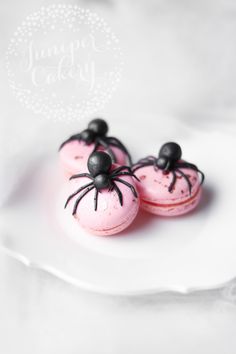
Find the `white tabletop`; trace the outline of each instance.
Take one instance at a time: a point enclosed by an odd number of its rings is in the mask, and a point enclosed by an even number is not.
[[[215,291],[195,294],[189,297],[169,295],[169,294],[146,296],[136,298],[108,297],[85,292],[67,284],[42,271],[31,269],[7,256],[0,254],[0,328],[1,334],[0,349],[2,354],[26,354],[79,353],[87,354],[101,353],[114,354],[125,353],[140,354],[145,353],[180,354],[210,354],[235,353],[236,347],[236,300],[232,301],[225,299],[221,291]]]

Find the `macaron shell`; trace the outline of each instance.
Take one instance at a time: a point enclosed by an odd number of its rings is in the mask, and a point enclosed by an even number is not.
[[[62,167],[65,172],[66,177],[70,176],[74,174],[87,171],[87,162],[88,158],[94,149],[94,143],[87,145],[82,141],[75,140],[65,144],[59,152],[59,155]],[[111,148],[115,155],[119,165],[125,165],[127,161],[127,156],[123,151],[116,147],[111,147]],[[99,147],[99,151],[105,151],[104,147]]]
[[[189,193],[189,188],[187,182],[184,177],[177,172],[177,177],[175,185],[171,193],[168,189],[173,176],[170,171],[167,175],[160,170],[155,170],[153,166],[147,166],[137,170],[135,173],[142,183],[137,183],[137,187],[139,191],[141,199],[141,207],[145,210],[157,215],[174,216],[184,214],[194,209],[200,201],[201,193],[201,189],[199,177],[197,172],[191,169],[183,168],[181,170],[189,179],[192,186],[191,196]]]
[[[87,172],[87,162],[88,158],[93,151],[95,145],[93,144],[87,145],[82,141],[80,142],[76,140],[69,142],[62,147],[59,152],[59,155],[62,167],[65,172],[67,177],[69,177],[74,174],[82,172]]]
[[[121,206],[116,192],[114,191],[102,190],[98,195],[98,202],[97,211],[94,210],[94,201],[95,189],[89,192],[79,203],[75,217],[81,226],[91,233],[98,235],[112,235],[122,231],[132,223],[138,212],[140,203],[139,198],[135,198],[131,190],[125,185],[119,182],[115,182],[120,189],[123,196],[123,206]],[[76,190],[90,181],[88,178],[79,178],[70,182],[70,193],[72,194]],[[75,196],[70,202],[68,206],[71,215],[74,204],[78,196]],[[122,176],[121,179],[134,185],[133,178],[128,176]]]
[[[182,215],[188,213],[194,209],[195,209],[197,205],[198,205],[201,198],[202,190],[201,186],[196,194],[191,198],[182,203],[171,204],[167,205],[163,205],[152,203],[142,200],[141,204],[141,208],[146,211],[156,215],[165,216],[177,216]]]

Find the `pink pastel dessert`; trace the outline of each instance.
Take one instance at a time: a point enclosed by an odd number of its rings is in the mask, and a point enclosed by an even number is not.
[[[112,162],[121,165],[132,164],[130,155],[128,151],[121,141],[114,137],[107,136],[108,126],[106,122],[102,119],[94,119],[88,124],[88,128],[81,132],[72,136],[61,144],[59,151],[59,155],[62,167],[68,177],[69,176],[87,170],[87,162],[88,158],[92,152],[97,151],[104,151],[108,153],[112,158]]]
[[[160,150],[158,157],[150,156],[140,160],[134,165],[133,170],[140,181],[137,185],[141,200],[141,208],[156,215],[169,216],[175,216],[187,213],[194,209],[198,204],[201,198],[202,188],[201,186],[204,180],[204,174],[193,164],[185,161],[181,159],[182,153],[180,146],[175,143],[171,142],[163,145]]]
[[[135,176],[128,166],[120,166],[112,163],[111,157],[106,152],[96,151],[88,158],[88,172],[73,175],[68,183],[70,184],[70,194],[64,207],[69,209],[70,214],[75,217],[79,224],[89,232],[98,235],[111,235],[116,234],[127,228],[133,221],[138,213],[140,201],[139,196],[136,190],[134,180]]]

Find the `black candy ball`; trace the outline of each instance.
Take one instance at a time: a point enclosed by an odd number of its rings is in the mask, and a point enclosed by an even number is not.
[[[159,157],[165,157],[172,160],[177,161],[181,158],[182,154],[182,152],[181,148],[178,143],[172,142],[167,142],[169,143],[165,143],[161,148],[159,152]]]
[[[169,160],[165,157],[159,157],[157,160],[157,167],[162,170],[165,170],[167,168],[168,162]]]
[[[99,174],[95,177],[94,182],[94,184],[97,189],[99,190],[107,188],[110,186],[110,180],[108,174]]]
[[[88,169],[89,171],[92,176],[95,177],[99,174],[106,173],[104,174],[108,173],[112,165],[112,161],[110,155],[107,154],[107,153],[100,151],[96,151],[91,154],[88,160],[88,165],[87,163]]]
[[[80,135],[80,138],[85,142],[88,144],[92,144],[90,143],[94,142],[95,138],[95,135],[93,131],[88,129],[87,129],[83,131],[82,131]]]
[[[106,135],[108,131],[108,127],[107,123],[102,119],[98,118],[91,121],[88,126],[88,129],[92,130],[94,133],[100,136],[102,136]]]

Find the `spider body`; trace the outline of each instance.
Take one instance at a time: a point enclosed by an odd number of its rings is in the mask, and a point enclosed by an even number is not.
[[[75,202],[73,209],[72,215],[76,214],[79,203],[84,198],[86,194],[95,189],[94,200],[94,209],[96,212],[98,205],[98,196],[103,190],[107,189],[112,192],[113,190],[117,193],[120,205],[123,206],[123,196],[121,191],[117,183],[118,182],[124,185],[131,190],[132,193],[135,198],[138,198],[138,195],[134,186],[122,178],[124,176],[129,176],[138,179],[134,174],[129,166],[120,166],[112,170],[112,162],[111,158],[107,153],[100,151],[96,151],[91,154],[88,160],[88,169],[89,173],[82,173],[71,176],[70,179],[75,179],[85,177],[88,179],[88,183],[82,186],[77,190],[69,196],[65,204],[65,209],[69,202],[76,196],[78,196]]]
[[[143,167],[149,166],[153,166],[155,170],[162,170],[164,174],[172,173],[172,179],[168,187],[168,191],[171,193],[173,190],[176,183],[177,177],[183,177],[188,185],[189,193],[191,196],[192,186],[191,181],[186,173],[181,170],[184,169],[191,169],[197,172],[201,175],[201,185],[204,180],[204,176],[203,172],[199,170],[197,166],[181,159],[182,153],[181,147],[177,143],[173,142],[168,142],[163,145],[160,150],[158,157],[152,156],[148,156],[145,158],[140,160],[134,165],[132,170],[134,172]]]
[[[98,118],[93,120],[89,123],[87,128],[80,133],[73,135],[68,139],[62,143],[59,149],[60,150],[67,144],[73,141],[83,142],[87,145],[94,144],[93,152],[97,151],[102,148],[110,155],[113,163],[117,163],[117,157],[113,150],[118,149],[125,155],[127,159],[129,164],[132,165],[132,161],[131,156],[126,147],[122,143],[118,138],[112,137],[107,136],[108,131],[108,127],[107,123],[102,119]]]

